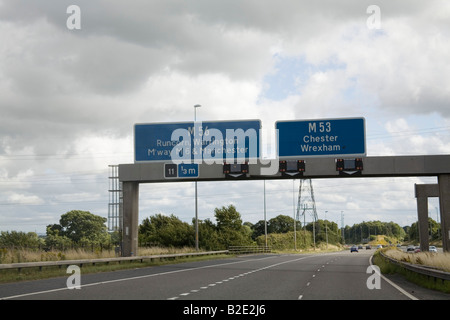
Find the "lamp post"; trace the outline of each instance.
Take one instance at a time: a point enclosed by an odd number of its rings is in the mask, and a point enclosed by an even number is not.
[[[296,222],[295,205],[295,181],[296,180],[292,179],[293,183],[293,209],[294,227],[294,249],[296,252],[297,248],[296,243],[297,242],[296,235]]]
[[[326,237],[326,246],[328,250],[328,237],[327,230],[327,226],[326,213],[329,211],[325,211],[325,223]]]
[[[267,234],[267,227],[266,210],[266,180],[264,180],[264,217],[265,235],[265,247],[267,248],[268,243]]]
[[[198,200],[197,185],[197,181],[195,181],[195,247],[197,252],[199,249],[198,229]],[[194,106],[194,120],[196,123],[196,109],[202,106],[198,104],[197,104],[195,105]]]

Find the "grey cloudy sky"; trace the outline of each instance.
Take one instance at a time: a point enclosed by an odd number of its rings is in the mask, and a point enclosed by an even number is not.
[[[110,1],[0,0],[0,229],[45,232],[45,225],[58,222],[60,215],[72,209],[84,209],[106,217],[108,200],[108,164],[133,162],[133,124],[147,122],[171,122],[193,120],[194,104],[202,104],[196,115],[201,120],[261,119],[265,129],[272,128],[276,120],[352,117],[366,117],[367,155],[449,154],[450,150],[450,63],[450,3],[444,0],[418,1],[376,1],[380,11],[380,29],[368,27],[374,13],[366,11],[373,1],[228,1]],[[410,224],[416,220],[413,186],[415,182],[434,182],[434,177],[369,180],[314,180],[319,217],[327,210],[327,218],[337,221],[344,210],[346,225],[374,219]],[[262,220],[262,182],[236,183],[199,183],[200,218],[213,218],[213,208],[234,203],[246,222]],[[174,214],[189,223],[194,215],[192,183],[146,185],[141,188],[141,218],[157,213]],[[293,212],[293,188],[298,188],[298,181],[272,181],[267,183],[268,218]],[[77,5],[81,10],[81,29],[69,30],[66,25],[69,5]]]

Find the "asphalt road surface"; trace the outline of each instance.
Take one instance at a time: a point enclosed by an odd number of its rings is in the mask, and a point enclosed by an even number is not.
[[[249,255],[224,259],[184,263],[95,274],[80,274],[80,289],[68,289],[67,282],[70,275],[61,278],[4,284],[0,285],[0,299],[13,300],[21,299],[32,300],[152,300],[319,300],[425,300],[433,299],[450,300],[450,295],[428,290],[409,283],[396,276],[392,276],[390,281],[378,274],[370,265],[370,257],[374,250],[361,250],[357,253],[343,252],[319,254],[281,255],[274,254]]]

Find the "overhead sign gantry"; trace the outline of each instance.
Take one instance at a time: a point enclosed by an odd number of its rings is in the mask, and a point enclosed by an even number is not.
[[[119,164],[119,179],[123,184],[123,256],[137,255],[137,243],[139,200],[139,183],[195,181],[225,181],[229,179],[263,180],[278,179],[311,178],[366,177],[438,176],[439,191],[444,251],[450,251],[450,183],[442,183],[450,180],[450,155],[434,155],[371,157],[366,157],[365,130],[365,118],[351,118],[349,119],[330,119],[298,121],[280,121],[275,125],[278,131],[278,158],[268,160],[260,158],[260,134],[261,124],[259,120],[141,124],[135,125],[135,164]]]

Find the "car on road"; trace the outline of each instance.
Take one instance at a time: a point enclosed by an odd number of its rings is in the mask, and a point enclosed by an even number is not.
[[[371,245],[366,245],[366,250],[367,250],[371,249]]]
[[[358,250],[357,246],[353,246],[350,248],[350,252],[358,252]]]
[[[422,252],[421,251],[420,246],[416,246],[414,249],[414,253]]]
[[[437,250],[435,246],[429,246],[429,252],[432,252],[437,253]]]
[[[414,252],[414,246],[410,245],[409,245],[406,250],[408,252]]]
[[[379,249],[383,248],[383,247],[380,243],[377,247],[377,249]]]

